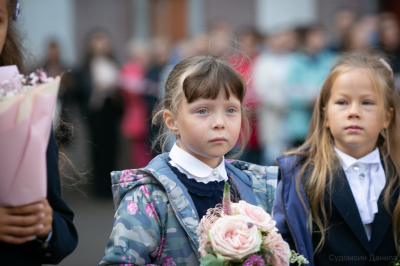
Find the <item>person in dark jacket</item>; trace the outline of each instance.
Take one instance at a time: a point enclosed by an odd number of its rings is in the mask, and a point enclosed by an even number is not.
[[[276,159],[281,169],[278,181],[274,215],[279,231],[291,247],[310,261],[310,265],[386,265],[395,260],[399,249],[400,205],[398,188],[400,184],[400,98],[394,88],[394,81],[390,66],[377,54],[371,51],[350,54],[339,60],[333,68],[325,81],[317,100],[306,141],[302,146]]]
[[[0,207],[0,265],[29,265],[58,264],[76,248],[78,240],[77,232],[73,224],[73,213],[61,197],[61,189],[58,165],[58,147],[53,132],[51,134],[46,154],[47,164],[47,199],[41,202],[21,207]],[[45,217],[40,217],[43,212]],[[43,225],[41,230],[39,225]]]
[[[72,222],[74,216],[72,212],[66,204],[61,198],[61,189],[58,165],[58,148],[54,135],[51,133],[46,155],[47,157],[47,199],[39,202],[24,206],[14,207],[0,207],[0,265],[30,265],[57,264],[68,255],[76,248],[78,239],[76,230]],[[19,11],[18,6],[15,0],[0,0],[0,66],[12,65],[16,65],[21,73],[26,74],[23,60],[24,58],[21,44],[21,40],[16,31],[13,21],[17,19]]]

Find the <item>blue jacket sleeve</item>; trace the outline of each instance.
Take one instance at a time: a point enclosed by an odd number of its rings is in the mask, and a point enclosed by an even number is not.
[[[273,218],[276,222],[276,227],[278,228],[279,232],[282,236],[283,240],[286,241],[289,245],[291,250],[296,250],[294,242],[288,225],[286,221],[285,214],[283,209],[283,205],[281,197],[282,195],[282,180],[279,180],[278,183],[276,191],[276,196],[273,214]]]
[[[47,157],[47,170],[48,180],[47,199],[53,210],[52,237],[48,243],[41,243],[37,241],[33,241],[29,242],[30,247],[40,258],[41,264],[58,264],[76,248],[78,240],[77,232],[73,224],[73,220],[74,214],[61,197],[61,188],[58,164],[58,148],[56,140],[52,132],[51,134],[46,155]]]

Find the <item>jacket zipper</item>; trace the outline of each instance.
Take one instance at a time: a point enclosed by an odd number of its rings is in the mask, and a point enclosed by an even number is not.
[[[178,220],[182,227],[184,229],[192,243],[196,248],[197,246],[194,240],[186,229],[186,227],[183,223],[178,215],[174,205],[170,198],[169,194],[166,188],[162,182],[159,182],[163,187],[165,189],[167,196],[167,197],[171,205],[176,217],[178,218]],[[158,180],[151,172],[143,171],[146,172],[148,174],[150,174],[155,178]],[[196,256],[198,257],[197,253],[199,252],[197,250],[196,252]]]

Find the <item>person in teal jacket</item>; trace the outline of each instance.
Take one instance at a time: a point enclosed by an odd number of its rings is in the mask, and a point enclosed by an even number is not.
[[[327,50],[325,46],[325,35],[322,29],[318,26],[313,26],[306,29],[303,39],[303,49],[299,52],[292,55],[292,65],[289,71],[287,83],[288,87],[287,96],[287,103],[288,111],[285,118],[284,126],[284,130],[289,147],[297,146],[305,140],[308,130],[313,107],[316,100],[322,84],[329,72],[334,60],[335,54]]]
[[[242,104],[246,90],[245,83],[240,74],[225,61],[213,55],[203,55],[185,59],[174,67],[167,80],[165,87],[165,97],[161,110],[153,116],[155,121],[160,120],[178,139],[170,153],[164,153],[156,157],[144,168],[132,170],[116,171],[112,173],[112,188],[116,210],[113,229],[100,265],[199,265],[199,245],[196,230],[202,217],[206,214],[207,210],[222,202],[222,194],[225,181],[230,184],[233,197],[261,207],[271,215],[275,198],[278,170],[277,166],[267,167],[230,159],[225,159],[224,155],[232,149],[242,134],[242,146],[246,146],[248,122]]]

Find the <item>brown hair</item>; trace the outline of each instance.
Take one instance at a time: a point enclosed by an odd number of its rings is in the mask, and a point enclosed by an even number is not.
[[[303,159],[299,174],[300,178],[296,178],[296,190],[300,196],[300,181],[302,182],[310,207],[312,220],[316,223],[318,231],[313,227],[312,232],[321,232],[321,239],[315,251],[320,250],[324,244],[328,223],[328,216],[325,209],[324,198],[326,188],[331,195],[334,172],[340,169],[340,161],[334,150],[334,141],[329,128],[325,127],[327,106],[331,93],[331,89],[337,77],[344,73],[357,69],[363,70],[367,72],[378,94],[379,104],[382,108],[382,116],[393,110],[390,124],[387,129],[381,129],[377,143],[386,171],[386,186],[383,192],[384,205],[387,212],[392,216],[393,232],[397,249],[400,250],[398,236],[400,229],[400,197],[394,202],[395,206],[392,214],[390,210],[392,196],[399,191],[400,177],[400,97],[395,90],[394,81],[389,70],[379,60],[382,56],[371,50],[347,54],[342,57],[331,70],[323,85],[314,108],[309,130],[306,140],[300,147],[287,153],[288,155],[300,155]],[[306,209],[306,204],[302,199],[302,204]]]
[[[24,54],[25,50],[22,44],[22,38],[20,34],[17,30],[15,26],[15,22],[13,20],[8,28],[4,44],[3,49],[0,55],[0,66],[13,65],[17,65],[17,66],[21,74],[27,74],[25,66],[23,62],[24,60]],[[16,6],[17,0],[7,0],[7,5],[8,19],[13,19],[16,11]]]
[[[165,110],[171,111],[173,115],[177,115],[180,102],[184,95],[189,104],[200,98],[211,99],[216,99],[223,92],[229,100],[232,94],[240,101],[241,105],[242,123],[241,134],[241,148],[239,152],[231,157],[237,157],[242,153],[247,144],[250,133],[249,121],[243,103],[244,97],[246,93],[246,84],[241,74],[234,69],[228,62],[215,55],[210,54],[208,55],[200,55],[187,58],[180,62],[173,68],[166,81],[165,86],[165,96],[158,109],[155,113],[152,120],[153,124],[161,124],[158,138],[154,142],[153,147],[159,143],[161,143],[162,152],[169,137],[166,133],[166,126],[163,122],[162,116]]]

